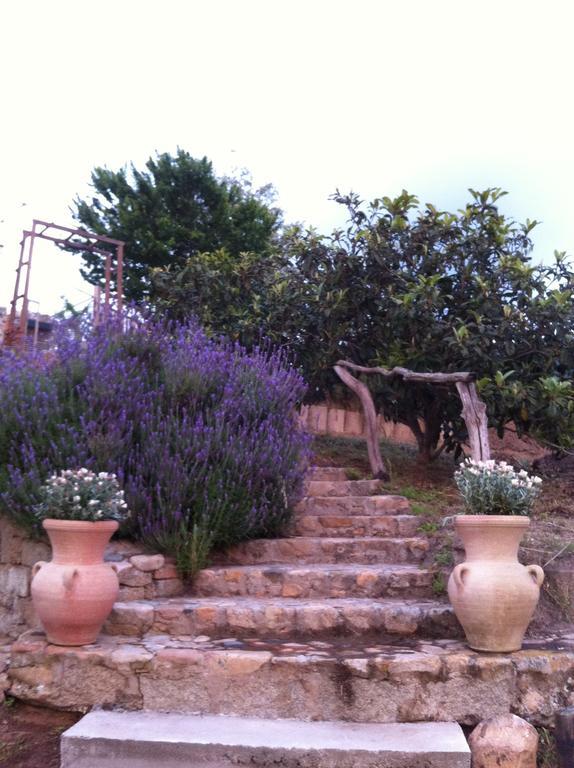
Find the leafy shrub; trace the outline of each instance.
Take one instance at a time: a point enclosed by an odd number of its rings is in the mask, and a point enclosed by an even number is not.
[[[139,323],[123,334],[100,328],[81,338],[63,335],[54,351],[44,358],[32,353],[22,357],[7,354],[0,356],[0,509],[28,527],[35,525],[33,508],[41,502],[41,486],[52,473],[72,467],[86,467],[96,472],[113,472],[124,489],[126,501],[132,513],[130,532],[159,550],[175,556],[183,573],[192,573],[205,564],[209,550],[249,538],[277,535],[289,518],[291,502],[299,495],[308,452],[308,437],[299,430],[294,420],[294,408],[305,392],[300,375],[290,367],[283,354],[263,346],[249,353],[224,339],[210,340],[195,323],[164,323],[156,320]]]
[[[124,522],[128,516],[127,505],[124,499],[124,492],[120,489],[116,476],[110,473],[101,472],[96,474],[84,467],[77,470],[65,470],[58,474],[51,475],[40,489],[41,502],[33,510],[36,518],[41,521],[47,518],[93,522],[110,521]]]
[[[512,466],[503,461],[499,462],[492,460],[484,462],[467,459],[460,464],[460,470],[455,473],[455,481],[464,501],[466,514],[497,515],[528,515],[540,490],[541,478],[529,475],[524,469],[516,473]]]

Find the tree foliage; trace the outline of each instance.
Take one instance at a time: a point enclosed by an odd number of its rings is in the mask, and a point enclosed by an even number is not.
[[[395,199],[384,197],[366,205],[354,194],[333,196],[349,213],[346,226],[326,237],[294,226],[284,234],[279,252],[264,264],[256,256],[246,255],[239,262],[206,254],[177,271],[157,271],[154,278],[163,308],[180,315],[195,311],[215,332],[233,332],[243,340],[261,332],[291,347],[310,385],[311,398],[344,395],[331,367],[342,357],[363,365],[398,366],[426,372],[472,371],[478,375],[480,391],[488,406],[490,423],[501,431],[513,421],[520,433],[527,431],[565,448],[574,440],[574,393],[571,382],[574,365],[574,271],[563,253],[556,253],[553,264],[535,265],[531,261],[533,220],[520,225],[502,214],[497,206],[504,192],[496,188],[480,192],[472,190],[468,205],[455,213],[440,211],[404,191]],[[430,461],[440,450],[457,448],[465,436],[455,389],[380,379],[375,385],[377,404],[386,416],[410,426],[417,439],[421,456]]]
[[[254,251],[262,256],[268,254],[280,223],[280,213],[272,204],[272,194],[269,187],[254,191],[247,179],[219,179],[214,173],[212,165],[205,157],[199,160],[180,149],[174,157],[166,152],[148,160],[143,171],[132,166],[115,171],[100,167],[94,169],[91,178],[94,194],[88,199],[77,198],[74,202],[74,217],[85,229],[126,242],[124,290],[128,298],[138,300],[148,293],[150,269],[184,264],[198,253],[225,250],[235,259],[243,251]],[[103,262],[101,255],[82,252],[85,268],[83,274],[92,283],[102,282]]]

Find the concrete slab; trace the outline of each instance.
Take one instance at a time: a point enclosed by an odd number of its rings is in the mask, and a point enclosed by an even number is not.
[[[230,766],[281,766],[285,768],[470,768],[470,751],[460,726],[456,723],[364,724],[345,722],[307,722],[291,720],[267,720],[234,717],[185,715],[173,713],[96,711],[87,715],[62,736],[62,768],[157,768],[160,764],[164,768],[226,768]]]

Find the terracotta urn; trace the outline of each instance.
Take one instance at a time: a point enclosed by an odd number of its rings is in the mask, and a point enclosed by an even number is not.
[[[544,579],[544,573],[540,565],[521,565],[517,557],[520,540],[530,524],[530,519],[524,516],[486,515],[462,515],[455,518],[455,529],[462,539],[466,554],[465,562],[456,566],[449,579],[448,594],[456,615],[463,627],[469,646],[475,650],[497,652],[507,652],[519,650],[539,599],[540,588]]]
[[[51,541],[53,558],[50,562],[39,561],[33,566],[31,591],[34,605],[49,641],[54,644],[74,646],[90,644],[94,642],[117,597],[119,587],[118,578],[113,566],[103,561],[104,551],[111,536],[118,528],[117,521],[105,521],[93,522],[70,520],[47,519],[42,523]]]

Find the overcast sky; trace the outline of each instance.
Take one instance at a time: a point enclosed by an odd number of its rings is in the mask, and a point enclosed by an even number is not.
[[[91,169],[98,164],[115,169],[131,161],[141,166],[150,154],[184,148],[196,157],[209,156],[220,175],[245,166],[258,184],[273,182],[287,220],[302,220],[326,231],[341,222],[339,208],[327,198],[337,188],[357,191],[365,198],[397,194],[404,188],[439,207],[456,209],[466,203],[468,187],[500,186],[511,192],[501,207],[516,219],[536,218],[544,222],[535,235],[535,257],[548,260],[555,248],[574,254],[574,159],[573,58],[574,4],[569,0],[433,0],[155,0],[101,0],[97,3],[7,0],[0,7],[0,62],[2,75],[0,133],[0,306],[9,303],[21,231],[36,218],[71,224],[69,207],[76,194],[86,194]],[[61,308],[61,294],[76,302],[87,301],[91,289],[79,279],[77,256],[61,255],[55,246],[44,244],[36,250],[30,295],[46,312]]]

